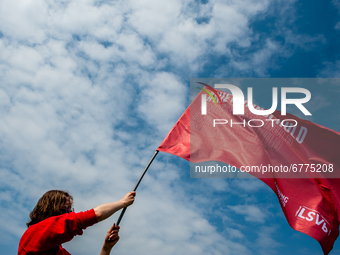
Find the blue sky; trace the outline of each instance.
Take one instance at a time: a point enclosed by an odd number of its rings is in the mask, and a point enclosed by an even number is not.
[[[74,196],[76,211],[92,208],[102,203],[117,200],[133,188],[149,159],[170,129],[189,104],[189,90],[190,78],[243,77],[290,78],[340,77],[340,1],[248,0],[228,1],[152,0],[100,1],[91,0],[49,1],[4,0],[0,2],[0,173],[0,240],[1,254],[14,254],[31,210],[43,192],[52,189],[66,189]],[[160,152],[138,190],[136,202],[127,212],[121,224],[121,239],[113,251],[120,254],[322,254],[321,248],[315,240],[290,228],[283,215],[277,198],[270,188],[257,179],[190,179],[189,163],[182,159]],[[95,254],[100,250],[105,232],[117,218],[118,214],[110,219],[86,230],[83,236],[77,237],[65,246],[72,254]],[[328,126],[339,131],[339,115],[332,115]],[[338,240],[331,255],[340,253],[340,245]],[[329,97],[328,104],[337,105],[338,97]],[[332,87],[335,96],[339,91],[339,87]]]

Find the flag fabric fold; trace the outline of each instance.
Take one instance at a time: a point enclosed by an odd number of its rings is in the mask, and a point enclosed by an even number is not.
[[[218,91],[222,104],[215,105],[211,98],[206,99],[207,114],[203,115],[201,111],[201,95],[206,92],[201,91],[179,119],[157,150],[173,154],[192,162],[219,161],[236,167],[240,169],[256,169],[248,172],[265,182],[276,194],[287,220],[291,227],[312,237],[319,242],[325,255],[330,252],[339,234],[340,176],[340,159],[339,155],[340,133],[314,123],[301,119],[289,114],[283,116],[277,111],[267,116],[254,115],[248,108],[246,101],[244,115],[232,115],[232,95],[222,91]]]

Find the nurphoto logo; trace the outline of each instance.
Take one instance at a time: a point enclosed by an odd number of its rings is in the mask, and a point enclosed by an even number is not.
[[[244,115],[244,110],[245,104],[248,100],[248,107],[251,113],[257,115],[266,116],[271,114],[277,109],[278,101],[278,91],[277,87],[272,87],[272,105],[270,109],[255,109],[253,102],[253,87],[247,87],[248,96],[246,101],[243,93],[241,89],[234,85],[228,84],[215,84],[214,87],[217,88],[228,89],[231,91],[233,107],[233,115]],[[311,94],[309,90],[304,88],[296,87],[281,87],[281,115],[286,115],[286,109],[288,104],[295,105],[305,116],[309,116],[313,115],[302,105],[308,102],[311,98]],[[201,99],[201,111],[202,115],[207,115],[207,101],[206,94],[202,94]],[[222,100],[217,91],[212,87],[204,83],[198,82],[203,85],[204,85],[214,93],[218,100],[222,106]],[[305,96],[302,98],[287,98],[287,93],[300,93]],[[207,89],[199,88],[207,93],[213,100],[216,106],[217,104],[215,98]],[[231,94],[226,94],[226,95],[223,99],[223,101],[227,101]]]

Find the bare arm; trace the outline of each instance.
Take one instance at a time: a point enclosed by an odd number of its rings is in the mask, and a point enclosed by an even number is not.
[[[107,231],[102,249],[100,253],[100,255],[109,255],[113,246],[118,242],[119,238],[118,231],[119,233],[119,226],[115,226],[115,224],[113,224],[113,226]]]
[[[114,202],[103,204],[98,206],[94,208],[94,211],[98,221],[99,222],[104,220],[111,216],[111,215],[122,208],[130,206],[134,201],[134,199],[136,192],[132,191],[133,192],[128,192],[121,200]]]

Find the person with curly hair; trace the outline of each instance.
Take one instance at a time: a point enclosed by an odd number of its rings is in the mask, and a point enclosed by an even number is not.
[[[129,192],[119,201],[103,204],[87,211],[75,213],[72,207],[73,202],[73,198],[68,192],[60,190],[50,190],[41,197],[33,210],[30,214],[30,220],[27,224],[28,228],[20,239],[18,251],[18,255],[70,255],[70,253],[63,248],[62,244],[71,240],[76,235],[82,235],[84,229],[106,219],[119,210],[130,205],[134,202],[135,192]],[[112,247],[119,241],[119,226],[113,225],[106,234],[100,255],[106,255],[110,254]]]

